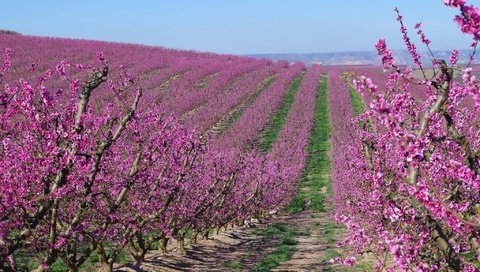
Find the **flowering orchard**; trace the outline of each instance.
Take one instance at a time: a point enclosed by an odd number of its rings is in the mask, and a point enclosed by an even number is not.
[[[438,60],[432,53],[433,77],[428,77],[415,45],[411,40],[400,14],[396,9],[404,41],[418,71],[422,74],[421,80],[414,76],[411,68],[402,69],[395,62],[385,40],[379,40],[375,46],[387,74],[384,86],[379,86],[369,77],[360,77],[354,81],[355,88],[368,100],[368,109],[356,118],[353,127],[349,122],[352,112],[332,107],[334,134],[334,195],[337,219],[347,225],[351,235],[342,243],[350,246],[353,253],[374,252],[378,259],[375,266],[376,270],[427,271],[480,271],[480,161],[479,123],[480,99],[480,85],[469,64],[465,67],[457,66],[458,50],[453,50],[449,60]],[[463,32],[473,36],[473,53],[480,38],[480,10],[464,1],[444,1],[446,5],[461,11],[454,19]],[[329,80],[338,85],[336,93],[331,93],[331,102],[348,99],[346,88],[337,74]],[[416,24],[415,29],[422,42],[429,50],[430,42],[421,28],[421,24]],[[356,262],[354,257],[335,260],[348,264]],[[411,89],[423,89],[423,95],[419,97]],[[475,59],[472,52],[471,62]]]
[[[164,251],[169,240],[175,239],[179,253],[184,250],[185,238],[189,232],[191,242],[200,234],[206,236],[209,230],[231,224],[241,224],[253,217],[259,217],[286,205],[295,193],[297,180],[303,169],[317,86],[322,70],[318,65],[308,69],[302,64],[289,65],[286,61],[276,62],[231,56],[187,52],[139,46],[83,41],[0,35],[1,45],[6,47],[0,72],[0,81],[4,87],[0,93],[0,157],[2,168],[0,179],[0,267],[5,270],[23,270],[46,271],[60,261],[69,271],[78,271],[93,255],[98,256],[102,271],[111,271],[120,254],[130,253],[135,260],[142,261],[155,243]],[[271,152],[264,154],[252,149],[251,142],[259,136],[279,106],[292,81],[307,71],[287,122]],[[232,111],[241,112],[240,116],[230,130],[215,138],[207,132]],[[25,263],[25,258],[36,261],[30,265]],[[39,48],[29,51],[32,42]],[[250,128],[241,131],[242,125]]]
[[[0,46],[3,60],[0,67],[0,214],[0,269],[7,271],[47,271],[60,263],[70,271],[80,271],[93,257],[99,260],[101,271],[111,271],[121,255],[128,252],[135,261],[143,261],[150,250],[156,246],[165,253],[169,241],[176,241],[177,252],[184,253],[186,238],[194,244],[199,236],[208,237],[210,231],[229,225],[237,225],[285,207],[296,194],[297,182],[303,175],[313,126],[319,80],[325,69],[316,65],[293,64],[226,55],[179,51],[155,47],[88,41],[33,37],[0,33]],[[430,49],[430,41],[418,22],[415,32],[431,54],[432,63],[423,63],[398,10],[401,34],[416,68],[405,68],[396,64],[385,40],[379,40],[375,47],[380,57],[384,74],[371,67],[355,68],[356,74],[366,74],[353,80],[353,87],[362,95],[365,110],[356,117],[343,67],[328,68],[328,98],[332,129],[332,158],[333,202],[337,220],[349,228],[349,236],[339,244],[352,253],[333,261],[354,266],[357,254],[372,252],[377,259],[374,268],[379,271],[480,271],[480,124],[480,86],[472,65],[480,34],[480,10],[463,0],[450,0],[444,4],[460,11],[454,20],[463,32],[473,37],[471,59],[466,66],[457,65],[459,50],[453,50],[449,60],[437,60]],[[258,145],[278,112],[286,113],[268,151],[262,151]]]

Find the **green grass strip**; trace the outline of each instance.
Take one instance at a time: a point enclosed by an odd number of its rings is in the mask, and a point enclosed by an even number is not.
[[[258,262],[252,272],[267,272],[277,267],[282,263],[290,260],[293,254],[296,250],[297,241],[293,240],[293,236],[300,235],[289,229],[287,225],[282,223],[276,223],[263,230],[257,234],[261,236],[268,237],[280,236],[279,240],[274,251],[266,255],[264,259]]]
[[[38,268],[40,264],[40,260],[33,259],[25,254],[25,256],[20,255],[15,257],[17,264],[18,271],[30,271],[34,270]],[[98,254],[94,251],[80,268],[80,271],[94,271],[99,262],[99,258]],[[63,260],[59,258],[49,267],[48,271],[55,272],[61,272],[68,271],[68,266]],[[127,264],[131,262],[130,254],[123,250],[117,257],[116,264]]]
[[[239,261],[230,261],[221,265],[221,267],[230,270],[236,270],[243,269],[246,267]]]
[[[358,263],[353,267],[348,267],[336,266],[326,267],[325,272],[335,271],[346,272],[356,272],[373,271],[373,264],[369,261],[364,261],[359,263]],[[353,110],[356,115],[362,114],[365,110],[365,105],[363,100],[359,93],[351,86],[348,86],[348,90],[350,97]],[[317,227],[322,230],[324,234],[324,238],[330,243],[335,241],[334,236],[334,230],[339,227],[332,223],[328,223],[324,225],[318,225]],[[333,249],[327,249],[324,259],[326,262],[331,259],[338,256],[341,257],[345,257],[340,253]],[[350,81],[347,74],[346,81]]]
[[[336,229],[340,226],[332,222],[328,222],[330,223],[323,224],[317,223],[314,225],[319,231],[327,242],[330,243],[334,242],[336,241],[334,236],[335,230]]]
[[[264,132],[260,141],[259,146],[262,151],[267,152],[271,150],[273,144],[276,140],[281,129],[286,122],[288,114],[295,98],[297,92],[305,73],[303,73],[295,78],[292,83],[289,90],[286,95],[283,103],[278,111],[276,112],[267,126],[268,129]]]
[[[331,162],[328,154],[331,148],[330,138],[331,136],[331,130],[328,105],[328,77],[325,75],[320,78],[320,83],[317,87],[317,93],[313,127],[309,138],[308,155],[304,172],[299,184],[299,189],[296,196],[287,207],[287,211],[294,213],[304,210],[304,203],[309,201],[309,209],[313,211],[320,212],[325,211],[324,198],[331,193],[331,179],[329,175],[331,168]]]
[[[358,91],[353,88],[352,84],[348,83],[353,81],[352,80],[355,75],[356,74],[352,73],[345,72],[341,75],[345,85],[347,86],[351,101],[353,109],[356,115],[358,115],[362,114],[365,110],[365,105],[363,100]]]
[[[348,87],[348,89],[350,96],[353,109],[356,115],[359,115],[363,113],[365,109],[363,101],[360,95],[354,88],[350,87]]]

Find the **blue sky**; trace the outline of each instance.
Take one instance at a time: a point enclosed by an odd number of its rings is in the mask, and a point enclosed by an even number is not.
[[[434,49],[468,48],[471,39],[461,33],[452,20],[457,11],[446,8],[440,0],[338,0],[334,1],[318,0],[140,0],[84,0],[80,1],[44,0],[4,0],[1,5],[3,11],[0,17],[0,29],[15,30],[24,34],[127,42],[212,52],[240,54],[261,53],[293,53],[358,51],[373,50],[374,43],[380,38],[385,38],[392,49],[403,48],[398,23],[395,19],[394,7],[398,6],[402,13],[408,26],[412,28],[416,22],[421,21]],[[415,32],[411,29],[412,37]]]

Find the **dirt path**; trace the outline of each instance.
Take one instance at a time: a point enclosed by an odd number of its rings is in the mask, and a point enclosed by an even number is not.
[[[233,229],[213,236],[207,240],[202,240],[197,244],[187,246],[185,256],[177,256],[172,245],[168,254],[162,254],[155,251],[147,257],[147,261],[141,264],[132,264],[117,267],[116,271],[130,272],[135,271],[163,271],[167,272],[190,271],[252,271],[255,267],[256,263],[264,259],[266,255],[275,250],[279,237],[266,237],[258,234],[272,224],[286,224],[290,230],[295,232],[293,239],[298,243],[291,259],[270,271],[334,271],[326,259],[328,250],[335,248],[335,242],[325,240],[325,227],[333,221],[326,213],[314,213],[308,210],[294,214],[285,214],[277,216],[263,223],[256,223],[252,226]]]
[[[168,272],[183,271],[253,271],[258,264],[266,259],[265,257],[279,248],[279,244],[286,236],[277,235],[269,236],[261,235],[262,231],[274,225],[286,226],[290,236],[288,238],[293,240],[293,252],[290,258],[269,271],[344,271],[343,267],[335,266],[327,262],[332,258],[341,254],[341,250],[337,252],[336,243],[345,237],[347,231],[334,224],[332,212],[315,212],[309,209],[310,204],[314,205],[307,196],[303,201],[303,211],[295,213],[283,213],[276,216],[263,223],[258,223],[253,227],[244,227],[224,232],[214,236],[207,240],[201,240],[198,244],[187,246],[185,256],[177,256],[172,249],[166,255],[155,252],[147,257],[147,261],[141,264],[133,264],[123,267],[119,267],[117,271],[164,271]],[[306,197],[310,191],[326,195],[326,184],[317,188],[308,182],[300,185],[300,189]],[[220,133],[228,127],[228,121],[234,117],[235,113],[230,113],[212,129],[214,133]],[[321,179],[326,181],[330,179],[330,169],[328,164],[319,164],[315,167],[321,167],[321,172],[316,174],[321,174]],[[319,146],[319,156],[329,156],[329,151],[323,146]],[[234,111],[241,111],[247,102],[244,102],[235,107]],[[258,93],[263,89],[259,87],[254,94]],[[344,270],[348,271],[369,271],[367,270]],[[325,141],[325,139],[315,139]]]
[[[131,264],[124,266],[120,266],[114,271],[123,271],[127,272],[138,271],[163,271],[167,272],[188,271],[249,271],[254,268],[256,263],[264,257],[269,252],[274,250],[277,239],[268,239],[258,235],[259,231],[266,228],[271,222],[256,223],[248,227],[242,227],[231,230],[212,236],[207,240],[201,240],[198,244],[186,246],[186,254],[183,256],[176,255],[174,247],[168,254],[162,254],[158,252],[154,252],[148,256],[146,261],[141,264]]]
[[[332,217],[324,213],[314,213],[308,210],[305,211],[288,215],[278,220],[286,225],[297,234],[292,238],[298,243],[291,259],[270,271],[327,271],[330,266],[327,258],[327,250],[335,247],[334,241],[327,241],[325,237],[325,226],[328,226],[332,221]]]

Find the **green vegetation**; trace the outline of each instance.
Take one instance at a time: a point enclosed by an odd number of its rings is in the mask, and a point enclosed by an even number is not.
[[[20,271],[31,271],[37,268],[40,264],[39,262],[31,259],[27,257],[21,257],[17,259],[19,272]],[[60,272],[67,271],[68,269],[67,265],[60,259],[56,261],[50,266],[49,271],[54,272]],[[89,268],[92,264],[93,263],[89,262],[82,266],[82,268]]]
[[[312,130],[310,134],[308,149],[309,154],[307,160],[305,169],[299,184],[299,189],[297,195],[286,208],[287,211],[293,213],[303,211],[307,205],[309,210],[316,212],[321,212],[325,211],[324,198],[331,193],[331,180],[329,176],[331,165],[330,159],[328,153],[330,150],[330,136],[331,132],[329,116],[327,87],[328,83],[328,77],[323,75],[317,88],[316,103]],[[297,242],[293,239],[294,236],[307,235],[311,235],[308,233],[297,233],[292,231],[284,224],[274,224],[258,234],[266,237],[281,236],[276,248],[273,252],[267,255],[262,261],[258,263],[253,271],[268,271],[289,260],[296,249]],[[270,130],[265,132],[261,146],[263,150],[268,151],[275,140],[281,128],[284,124],[287,115],[303,76],[294,79],[284,104],[273,118],[270,125]],[[327,241],[333,241],[333,232],[334,226],[324,226]]]
[[[22,256],[17,256],[15,257],[18,265],[18,269],[21,271],[30,271],[37,268],[39,266],[39,262],[33,260],[25,255],[25,257],[22,253]],[[21,254],[17,254],[15,255],[19,255]]]
[[[286,224],[280,223],[275,223],[258,232],[257,235],[267,237],[271,237],[277,235],[279,235],[288,231],[288,228]]]
[[[257,263],[256,266],[253,271],[256,272],[265,272],[269,271],[274,268],[279,266],[280,264],[289,260],[293,254],[294,250],[294,247],[287,245],[278,245],[277,249],[271,253],[266,256],[265,259],[260,262]]]
[[[262,261],[258,262],[252,272],[266,272],[278,266],[282,263],[288,261],[292,256],[296,249],[297,242],[292,238],[298,234],[293,231],[289,229],[287,225],[282,223],[276,223],[263,230],[258,233],[258,235],[269,237],[280,237],[275,250],[267,255]]]
[[[318,223],[314,225],[314,226],[319,229],[319,230],[327,242],[330,243],[335,242],[334,234],[335,230],[335,229],[339,227],[337,224],[333,223],[328,223],[324,225]]]
[[[362,272],[373,271],[373,265],[369,262],[361,262],[363,263],[359,263],[352,267],[347,267],[340,265],[334,265],[333,267],[329,267],[324,271],[335,271],[335,272],[339,271],[344,272]],[[324,259],[324,262],[327,262],[333,258],[338,257],[344,257],[343,255],[338,252],[332,249],[328,249],[326,252]]]
[[[221,267],[224,268],[232,270],[240,269],[244,269],[245,267],[241,262],[237,261],[231,261],[222,264]]]
[[[259,144],[260,149],[267,153],[270,150],[273,144],[276,140],[281,129],[285,123],[292,104],[305,73],[302,73],[301,75],[294,79],[291,85],[289,90],[286,95],[283,103],[279,110],[276,112],[267,126],[269,128],[263,132],[262,138]]]
[[[27,254],[23,254],[24,256],[17,257],[17,260],[19,271],[30,271],[35,269],[39,267],[40,262],[27,256]],[[99,257],[96,252],[92,252],[91,254],[84,264],[80,268],[81,271],[92,271],[94,266],[96,266],[99,262]],[[68,270],[68,267],[62,259],[58,259],[49,267],[49,271],[54,272],[63,272]],[[130,260],[128,252],[121,252],[117,258],[116,263],[121,264],[126,264],[132,261]]]
[[[362,99],[360,95],[354,88],[350,87],[348,87],[348,89],[350,96],[353,109],[356,115],[359,115],[364,112],[364,104]]]
[[[347,84],[353,110],[356,115],[362,114],[365,110],[365,105],[363,100],[359,93],[350,85]],[[373,271],[373,265],[369,262],[361,261],[353,267],[336,266],[328,268],[326,271],[356,272]],[[334,230],[339,227],[333,223],[329,223],[324,225],[316,225],[323,233],[326,240],[330,243],[335,241],[334,236]],[[331,259],[335,257],[344,257],[343,255],[336,251],[332,249],[328,249],[325,254],[324,261],[327,262]],[[350,75],[346,74],[344,76],[345,82],[351,82]]]
[[[299,212],[305,209],[305,203],[309,203],[308,208],[313,211],[317,212],[321,212],[325,211],[324,198],[331,193],[331,180],[329,176],[331,168],[331,162],[328,153],[331,147],[330,141],[331,131],[329,116],[328,101],[328,93],[327,88],[328,84],[328,80],[327,76],[322,76],[320,83],[317,88],[316,106],[314,116],[314,122],[309,141],[308,151],[309,153],[302,179],[300,180],[298,193],[290,203],[286,209],[291,213]]]
[[[328,261],[327,262],[333,258],[337,257],[341,257],[342,255],[338,252],[337,251],[332,249],[328,249],[325,254],[324,261]]]
[[[365,271],[373,271],[374,269],[372,263],[368,262],[364,262],[364,263],[357,264],[357,265],[349,270],[350,271],[362,272]]]
[[[121,264],[127,264],[131,261],[130,256],[127,252],[122,251],[118,256],[116,260],[116,263]]]
[[[475,253],[471,252],[470,252],[466,254],[463,254],[464,257],[467,261],[472,263],[476,265],[477,267],[480,266],[480,260],[477,259],[475,255]]]
[[[365,111],[365,105],[363,100],[358,91],[354,89],[353,85],[351,84],[352,80],[355,76],[355,74],[353,73],[349,73],[345,72],[344,74],[343,72],[342,78],[346,86],[347,86],[351,101],[353,109],[356,115],[359,115]]]

